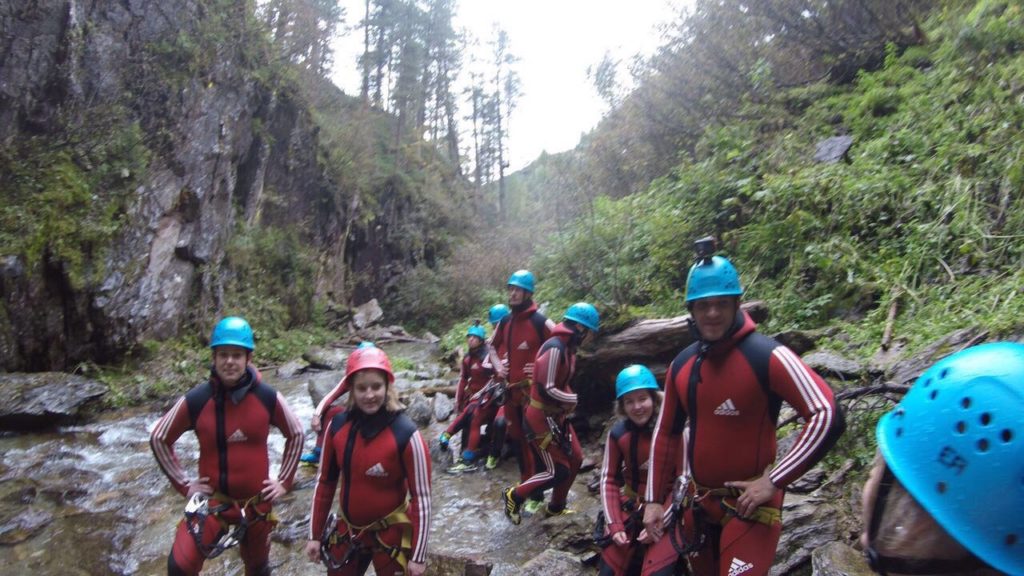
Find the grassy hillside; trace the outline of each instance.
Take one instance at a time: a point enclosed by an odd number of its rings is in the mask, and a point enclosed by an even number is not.
[[[593,300],[614,319],[684,313],[682,297],[694,239],[713,233],[741,271],[748,298],[768,300],[772,310],[771,330],[832,324],[866,355],[876,351],[891,303],[898,299],[895,333],[913,349],[954,328],[977,324],[1000,336],[1024,327],[1024,189],[1024,163],[1021,139],[1024,113],[1024,13],[1015,2],[952,3],[934,12],[925,26],[926,43],[902,51],[890,45],[881,69],[860,72],[852,83],[835,85],[824,82],[777,92],[768,102],[746,104],[737,116],[747,118],[707,130],[696,146],[696,159],[685,161],[641,192],[618,200],[598,198],[589,211],[536,252],[533,267],[546,280],[541,298],[553,300],[556,311],[577,298]],[[812,161],[817,141],[843,133],[855,140],[846,162],[823,164]]]

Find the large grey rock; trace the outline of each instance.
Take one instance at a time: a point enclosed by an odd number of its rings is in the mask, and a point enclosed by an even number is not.
[[[451,399],[445,394],[435,394],[433,398],[433,411],[435,420],[439,422],[446,421],[452,413],[454,409],[454,405]]]
[[[357,329],[363,329],[376,323],[382,318],[384,313],[375,298],[357,307],[354,312],[352,320]]]
[[[796,569],[809,563],[813,551],[829,543],[842,539],[836,519],[837,513],[834,501],[827,496],[815,493],[810,495],[787,494],[783,508],[783,526],[782,533],[777,549],[776,557],[770,575],[777,576],[793,573]]]
[[[62,373],[45,372],[28,374],[20,373],[0,374],[0,394],[5,400],[0,406],[0,428],[11,430],[24,430],[50,427],[71,422],[80,417],[83,407],[107,393],[108,388],[105,384],[79,376]]]
[[[819,142],[816,147],[814,158],[815,161],[829,164],[838,162],[841,160],[850,161],[848,153],[853,143],[853,137],[845,135],[828,138]]]
[[[584,567],[576,556],[559,550],[549,548],[522,566],[519,574],[526,576],[577,576],[584,572]]]
[[[289,378],[305,372],[310,366],[309,362],[303,359],[297,359],[285,363],[277,368],[275,373],[280,377],[285,378]]]
[[[310,367],[318,369],[336,371],[344,370],[347,359],[350,353],[349,350],[338,348],[329,348],[315,347],[303,354],[303,360],[307,361]]]
[[[418,391],[413,393],[408,402],[406,413],[419,427],[423,428],[430,424],[433,411],[430,402],[423,393]]]

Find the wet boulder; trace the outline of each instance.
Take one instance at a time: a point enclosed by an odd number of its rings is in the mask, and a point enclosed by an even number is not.
[[[841,515],[836,508],[834,499],[824,494],[815,493],[810,495],[794,494],[787,494],[783,507],[783,528],[771,574],[777,575],[794,573],[798,568],[809,563],[814,550],[832,542],[842,541],[844,536],[839,533],[839,523],[835,520]]]
[[[375,298],[357,307],[354,311],[352,322],[358,329],[362,329],[372,325],[379,321],[385,315],[378,302]]]
[[[406,414],[421,428],[428,426],[431,422],[433,411],[430,402],[422,392],[414,392],[407,402]]]
[[[316,347],[306,352],[302,358],[308,363],[311,368],[326,370],[344,370],[350,351],[338,348],[326,348]]]
[[[583,572],[584,568],[578,557],[565,552],[549,548],[539,555],[522,566],[518,573],[527,576],[575,576]]]
[[[442,422],[447,420],[454,410],[454,405],[451,399],[445,394],[435,394],[433,398],[433,410],[435,421]]]
[[[288,378],[293,377],[306,371],[310,365],[305,359],[297,359],[285,363],[277,368],[276,371],[277,376],[284,378]]]
[[[108,388],[105,384],[76,375],[54,372],[20,373],[0,374],[0,393],[6,400],[0,408],[0,429],[21,431],[46,428],[71,423],[81,418],[86,407],[107,393]]]

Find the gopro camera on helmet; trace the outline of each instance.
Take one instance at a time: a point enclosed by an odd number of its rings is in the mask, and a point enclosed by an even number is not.
[[[709,263],[715,252],[716,248],[716,241],[714,237],[710,235],[699,239],[694,242],[694,246],[698,259],[704,261],[704,263]]]

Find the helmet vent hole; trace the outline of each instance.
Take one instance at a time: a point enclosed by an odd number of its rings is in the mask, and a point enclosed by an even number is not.
[[[980,421],[983,426],[987,426],[991,423],[992,419],[991,414],[987,412],[983,413],[982,413],[980,417]]]
[[[945,482],[938,482],[936,488],[939,494],[943,494],[946,492],[947,486]]]
[[[946,378],[949,374],[949,368],[944,368],[939,374],[939,379],[941,380]]]
[[[938,390],[932,390],[930,394],[930,398],[931,400],[935,400],[936,399],[938,394]]]
[[[989,443],[987,439],[980,439],[977,444],[979,451],[983,453],[988,451],[989,447]]]
[[[1013,437],[1013,432],[1009,429],[1004,429],[1001,433],[1001,438],[1004,443],[1008,443],[1012,441]]]
[[[931,378],[927,378],[929,379],[925,379],[922,384],[924,388],[926,388],[930,387],[931,383]]]
[[[1008,534],[1005,539],[1005,542],[1007,546],[1014,546],[1018,541],[1018,536],[1015,534]]]
[[[895,433],[896,437],[901,437],[903,432],[903,430],[900,426],[899,428],[896,428]]]
[[[966,397],[961,400],[961,405],[963,409],[969,409],[971,405],[971,399],[968,397]]]
[[[963,434],[966,432],[967,426],[965,422],[963,421],[958,421],[956,425],[956,430],[959,434]]]

